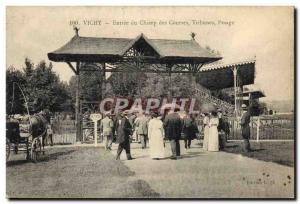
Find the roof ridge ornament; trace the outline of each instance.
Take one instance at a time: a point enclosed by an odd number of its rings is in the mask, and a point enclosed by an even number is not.
[[[79,30],[80,30],[77,26],[73,26],[73,30],[75,31],[75,36],[79,36]]]
[[[192,37],[192,40],[195,40],[196,33],[195,32],[191,32],[190,36]]]

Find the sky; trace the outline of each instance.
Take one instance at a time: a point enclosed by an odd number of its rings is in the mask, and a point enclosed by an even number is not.
[[[220,52],[224,61],[235,62],[256,58],[256,71],[255,86],[264,91],[267,100],[292,100],[294,96],[294,20],[292,7],[7,7],[6,14],[6,68],[12,65],[18,69],[23,68],[25,56],[29,58],[36,64],[43,59],[48,62],[47,53],[56,50],[69,41],[74,35],[73,25],[69,22],[78,22],[79,36],[134,38],[143,32],[149,39],[172,39],[189,40],[191,31],[196,33],[196,41],[203,47],[207,46]],[[74,74],[66,63],[53,62],[54,70],[63,81],[68,81]],[[159,21],[164,21],[167,25],[158,25]],[[136,21],[136,25],[131,23]]]

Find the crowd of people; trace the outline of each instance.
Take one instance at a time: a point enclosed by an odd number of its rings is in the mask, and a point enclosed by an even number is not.
[[[230,133],[230,129],[226,114],[224,115],[220,109],[200,114],[201,119],[196,121],[195,116],[180,112],[178,109],[173,110],[171,109],[162,115],[157,112],[146,113],[142,111],[138,112],[132,112],[126,110],[117,115],[113,115],[109,112],[105,113],[104,117],[100,122],[100,129],[103,136],[106,150],[111,150],[113,141],[119,144],[116,159],[120,159],[120,155],[124,149],[128,160],[132,159],[130,148],[130,144],[133,140],[141,144],[141,149],[149,148],[150,158],[158,160],[166,157],[165,152],[165,144],[168,140],[171,148],[171,155],[170,159],[176,160],[181,155],[180,150],[180,140],[184,140],[184,147],[187,149],[191,148],[191,141],[196,138],[200,139],[200,132],[203,137],[202,147],[204,151],[216,152],[224,149],[226,146],[227,139]],[[247,152],[251,151],[249,139],[250,139],[250,114],[246,105],[244,103],[242,106],[243,111],[240,119],[240,123],[242,132],[242,137],[244,141],[243,150]],[[52,135],[53,137],[53,119],[52,117],[47,127],[48,142],[52,147],[53,143]],[[197,124],[197,121],[201,121],[201,124]],[[21,117],[14,116],[18,119]]]
[[[159,159],[166,158],[165,151],[165,144],[168,140],[171,148],[171,155],[170,159],[177,159],[180,155],[180,140],[184,140],[184,147],[187,149],[191,148],[191,141],[196,138],[200,139],[200,135],[203,135],[202,146],[204,151],[216,152],[224,149],[226,146],[227,139],[230,133],[230,129],[227,115],[223,113],[220,109],[200,114],[201,120],[196,120],[194,115],[190,115],[186,113],[179,112],[179,108],[174,110],[168,110],[162,115],[157,112],[146,113],[142,111],[137,112],[133,112],[126,110],[117,115],[113,115],[109,112],[105,113],[104,117],[100,122],[100,129],[103,136],[106,150],[111,150],[113,141],[119,144],[116,159],[120,159],[120,155],[124,149],[128,159],[131,160],[130,144],[133,140],[141,144],[141,149],[149,148],[150,156],[153,159]],[[240,119],[240,123],[242,132],[242,137],[244,141],[243,150],[247,152],[251,151],[249,139],[250,139],[250,114],[246,105],[244,103],[242,106],[243,111]],[[49,123],[48,122],[47,131],[48,136],[47,139],[51,146],[53,145],[53,121],[52,117]],[[197,121],[201,121],[201,124],[197,124]],[[16,116],[15,118],[21,118]]]
[[[202,120],[202,127],[199,128],[193,115],[186,114],[182,115],[178,110],[169,110],[165,115],[161,115],[157,112],[153,112],[148,114],[143,112],[131,113],[128,109],[116,116],[109,113],[106,113],[100,124],[100,128],[104,137],[105,145],[105,150],[111,150],[112,143],[115,137],[116,142],[119,144],[116,159],[120,159],[120,155],[124,149],[128,160],[132,159],[130,148],[130,143],[134,140],[140,143],[142,149],[149,148],[150,158],[158,160],[166,157],[165,152],[165,142],[169,141],[171,149],[171,159],[177,160],[180,155],[180,140],[184,140],[185,149],[191,148],[191,141],[194,139],[199,138],[199,130],[201,128],[204,136],[203,141],[203,150],[206,151],[216,152],[225,148],[227,140],[230,130],[226,115],[220,110],[213,111],[201,114]],[[242,127],[242,134],[245,141],[244,146],[247,151],[250,150],[249,137],[247,140],[247,123],[249,127],[249,114],[243,114],[241,123]]]

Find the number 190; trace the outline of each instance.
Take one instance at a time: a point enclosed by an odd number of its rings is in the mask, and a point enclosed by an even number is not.
[[[69,25],[79,25],[79,24],[77,20],[70,20],[69,23]]]

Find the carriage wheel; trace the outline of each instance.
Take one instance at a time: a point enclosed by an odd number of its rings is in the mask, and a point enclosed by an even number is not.
[[[6,161],[10,160],[9,159],[11,147],[11,143],[10,143],[9,139],[6,138]]]
[[[14,153],[17,154],[18,154],[18,143],[14,144]]]
[[[41,150],[41,143],[39,138],[34,138],[32,142],[31,148],[31,152],[30,157],[31,155],[31,161],[36,162],[34,163],[38,162],[40,156]]]
[[[29,145],[29,138],[26,138],[26,159],[28,162],[31,158],[30,156]]]

